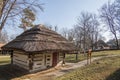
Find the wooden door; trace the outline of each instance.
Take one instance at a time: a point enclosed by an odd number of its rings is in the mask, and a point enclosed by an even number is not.
[[[56,66],[57,65],[58,53],[53,53],[53,57],[52,66]]]

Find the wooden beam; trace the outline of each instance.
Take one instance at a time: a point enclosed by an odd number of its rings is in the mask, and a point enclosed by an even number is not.
[[[65,64],[65,53],[63,53],[63,57],[62,66],[66,65]]]
[[[13,64],[13,51],[11,51],[11,64]]]

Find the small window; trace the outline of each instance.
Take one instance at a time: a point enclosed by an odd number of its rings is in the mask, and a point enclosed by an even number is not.
[[[50,59],[47,59],[47,61],[50,61]]]

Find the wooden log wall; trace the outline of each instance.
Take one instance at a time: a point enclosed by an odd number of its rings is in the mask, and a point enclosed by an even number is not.
[[[14,50],[13,59],[13,64],[18,65],[18,66],[23,68],[29,70],[29,64],[28,55],[24,55],[27,54],[25,52],[15,51]]]
[[[35,71],[44,69],[48,67],[52,66],[52,54],[50,53],[46,53],[42,54],[35,54],[33,58],[33,64],[34,62],[33,66],[33,70],[31,71]]]
[[[44,65],[44,54],[35,54],[33,58],[33,71],[40,70],[46,68]]]
[[[33,65],[32,70],[29,71],[32,72],[41,70],[45,69],[49,67],[52,67],[52,63],[53,59],[52,61],[53,57],[53,54],[51,53],[42,53],[40,54],[36,54],[32,55],[32,59]],[[29,70],[29,55],[24,55],[27,53],[19,51],[14,51],[13,58],[13,64],[17,65],[25,69]],[[58,61],[62,61],[63,59],[63,55],[64,54],[60,53],[59,52]]]

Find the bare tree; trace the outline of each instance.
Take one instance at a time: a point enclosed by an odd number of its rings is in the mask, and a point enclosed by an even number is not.
[[[112,34],[114,35],[116,42],[117,49],[119,49],[119,44],[117,35],[118,29],[117,23],[116,14],[117,10],[116,12],[116,7],[113,1],[113,3],[108,2],[108,3],[103,5],[100,11],[101,12],[100,16],[102,20],[105,24],[107,26],[108,26],[109,29]]]
[[[114,15],[113,13],[114,17],[115,25],[119,32],[120,34],[120,0],[115,0],[110,6],[114,8],[112,8],[114,12]],[[110,4],[110,3],[109,2],[109,4]]]
[[[8,41],[8,36],[6,32],[7,31],[5,31],[1,33],[0,36],[0,43],[7,43]]]
[[[82,36],[83,50],[85,54],[85,51],[88,47],[88,41],[89,43],[88,38],[88,33],[90,29],[90,24],[89,26],[91,19],[92,15],[87,12],[85,13],[86,12],[82,12],[78,19],[78,22],[76,26],[79,27],[79,30],[82,31]]]
[[[75,40],[75,33],[74,29],[69,29],[68,34],[68,40],[74,42]]]
[[[74,28],[75,32],[75,36],[76,42],[78,47],[82,49],[84,52],[85,54],[86,50],[86,49],[91,48],[89,47],[93,48],[93,44],[95,43],[97,39],[100,34],[99,33],[99,23],[96,15],[91,13],[86,12],[82,12],[78,19],[78,21]]]
[[[1,10],[0,15],[0,33],[1,31],[6,24],[10,24],[8,25],[12,24],[16,24],[14,23],[21,21],[19,20],[22,16],[22,13],[25,8],[28,8],[36,12],[37,12],[38,8],[39,10],[43,10],[43,8],[41,6],[41,2],[40,4],[38,0],[1,0],[0,3],[1,4],[3,5],[0,5],[0,12]]]
[[[62,28],[60,34],[61,32],[62,37],[63,35],[67,40],[68,38],[68,34],[69,30],[66,28]]]
[[[93,50],[93,45],[96,41],[97,43],[98,37],[100,35],[99,32],[100,32],[99,23],[97,19],[97,16],[94,14],[92,14],[91,21],[89,25],[90,25],[90,29],[88,35],[89,33],[90,44],[92,45],[90,45]]]
[[[82,43],[83,41],[82,42],[83,38],[83,32],[81,28],[79,26],[75,25],[74,28],[75,36],[76,46],[81,50],[83,47]]]
[[[56,31],[58,31],[58,26],[56,24],[54,27],[54,31],[58,32]]]
[[[56,24],[55,26],[47,23],[43,25],[46,25],[44,26],[51,30],[56,31],[54,32],[58,32],[58,26]]]
[[[112,4],[112,5],[114,8],[113,7],[114,11],[115,21],[115,24],[120,34],[120,0],[115,0]]]

